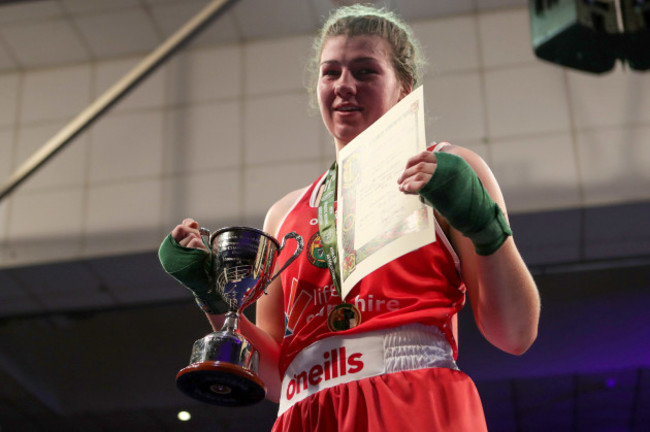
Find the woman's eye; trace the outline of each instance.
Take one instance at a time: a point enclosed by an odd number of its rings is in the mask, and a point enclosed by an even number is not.
[[[371,75],[376,73],[376,71],[374,69],[370,68],[364,68],[357,70],[356,75],[359,76],[366,76]]]
[[[329,77],[334,76],[338,76],[339,74],[339,72],[337,70],[333,69],[326,69],[321,72],[321,76],[327,76]]]

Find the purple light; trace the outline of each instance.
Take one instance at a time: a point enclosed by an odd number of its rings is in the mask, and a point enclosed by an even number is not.
[[[608,378],[605,383],[606,387],[609,389],[613,388],[616,384],[616,379],[612,378]]]

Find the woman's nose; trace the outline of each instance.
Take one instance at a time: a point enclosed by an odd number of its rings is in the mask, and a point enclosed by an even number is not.
[[[343,71],[336,82],[335,90],[338,96],[348,96],[356,94],[356,87],[354,77],[347,71]]]

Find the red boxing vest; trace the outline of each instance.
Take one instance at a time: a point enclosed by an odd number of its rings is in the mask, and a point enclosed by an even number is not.
[[[276,236],[280,239],[293,230],[301,235],[305,242],[305,250],[281,275],[284,293],[285,335],[282,346],[280,370],[282,375],[297,353],[316,341],[334,335],[353,334],[417,323],[437,326],[445,333],[456,359],[457,353],[452,318],[465,304],[465,287],[460,277],[457,258],[441,229],[436,225],[436,241],[403,256],[383,266],[366,277],[353,288],[345,301],[357,306],[361,313],[360,325],[346,331],[332,332],[328,329],[327,321],[328,313],[342,302],[336,291],[326,264],[318,230],[318,222],[316,197],[325,175],[316,180],[293,206],[281,224]],[[280,268],[288,258],[288,254],[281,254],[275,267]]]

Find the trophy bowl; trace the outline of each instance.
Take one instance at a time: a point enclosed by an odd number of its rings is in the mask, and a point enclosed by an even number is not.
[[[246,227],[228,227],[212,232],[202,229],[202,234],[209,235],[208,244],[211,255],[212,268],[209,278],[212,287],[207,293],[222,299],[228,304],[229,310],[222,328],[196,341],[193,346],[189,365],[178,372],[176,379],[177,387],[188,396],[207,403],[224,406],[243,406],[253,404],[263,399],[267,392],[263,382],[257,375],[259,364],[259,352],[238,330],[239,314],[261,296],[269,284],[298,257],[304,247],[303,238],[294,232],[287,234],[280,244],[276,239],[260,230]],[[288,238],[297,242],[296,250],[280,270],[273,274],[274,265]]]

